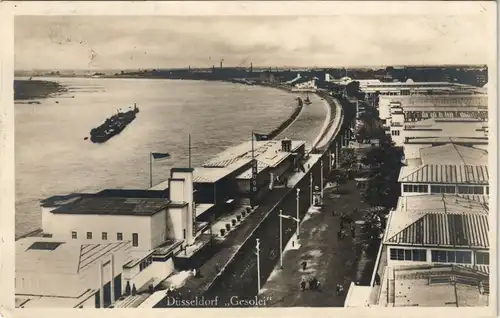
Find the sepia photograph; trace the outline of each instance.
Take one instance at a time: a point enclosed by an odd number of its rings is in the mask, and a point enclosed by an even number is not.
[[[15,15],[14,22],[13,120],[15,125],[15,274],[15,308],[104,308],[111,309],[325,307],[359,308],[406,307],[494,307],[495,289],[491,277],[496,256],[496,221],[491,215],[490,191],[495,193],[496,164],[491,157],[496,111],[489,113],[496,84],[492,30],[494,16],[479,3],[478,10],[464,13],[428,12],[401,12],[305,14],[173,15],[87,14]]]

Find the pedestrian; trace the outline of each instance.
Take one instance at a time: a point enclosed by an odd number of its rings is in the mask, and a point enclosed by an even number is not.
[[[341,295],[342,294],[344,290],[343,285],[339,284],[338,283],[336,288],[337,296]]]
[[[305,271],[307,266],[307,262],[305,261],[304,261],[301,263],[303,271]]]
[[[315,289],[314,280],[315,279],[311,278],[309,280],[309,288],[310,290],[314,290]]]
[[[339,239],[341,239],[341,231],[340,229],[337,233],[338,240]]]
[[[344,224],[342,221],[340,224],[340,230],[343,230],[344,228]]]
[[[376,285],[380,285],[380,277],[378,273],[376,273],[375,276],[375,281]]]
[[[335,216],[335,210],[332,210],[332,216]]]
[[[355,238],[355,229],[353,226],[351,229],[351,234],[352,238]]]
[[[302,279],[300,283],[301,292],[302,290],[303,292],[306,288],[306,283],[304,279]]]

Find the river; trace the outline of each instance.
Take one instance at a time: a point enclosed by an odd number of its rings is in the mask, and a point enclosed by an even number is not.
[[[62,83],[69,88],[68,94],[40,100],[41,104],[15,104],[16,210],[16,237],[41,226],[40,200],[53,195],[75,192],[90,192],[108,188],[139,188],[144,189],[149,187],[149,152],[169,152],[172,159],[153,164],[153,183],[157,184],[168,178],[171,167],[188,166],[188,134],[192,139],[192,165],[196,166],[225,149],[250,139],[252,131],[267,132],[273,129],[289,116],[295,107],[297,94],[271,88],[221,82],[143,79],[59,78],[42,78]],[[88,136],[90,129],[99,125],[119,108],[127,109],[135,102],[140,109],[138,116],[122,133],[103,144],[94,144],[83,138]],[[279,137],[284,137],[305,139],[309,144],[314,140],[322,126],[325,118],[325,109],[317,96],[310,96],[313,104],[305,108],[294,124]]]

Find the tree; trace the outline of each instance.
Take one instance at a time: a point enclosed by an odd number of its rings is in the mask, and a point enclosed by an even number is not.
[[[128,295],[126,296],[130,295],[131,291],[131,288],[130,283],[131,282],[127,281],[125,291],[125,295]]]
[[[368,186],[364,194],[366,201],[373,205],[389,206],[393,206],[399,196],[400,187],[397,181],[402,164],[401,161],[403,153],[401,149],[395,147],[390,136],[385,135],[381,138],[379,147],[372,148],[362,160],[362,163],[370,167],[370,172]]]
[[[360,83],[357,81],[352,81],[346,85],[346,94],[351,97],[357,96],[360,91]]]
[[[353,169],[358,166],[357,165],[358,161],[353,149],[342,149],[339,155],[339,161],[340,167],[345,168],[343,169],[349,170]]]

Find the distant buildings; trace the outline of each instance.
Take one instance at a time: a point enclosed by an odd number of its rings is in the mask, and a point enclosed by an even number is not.
[[[396,206],[390,211],[371,281],[369,286],[351,285],[345,304],[350,307],[381,306],[401,307],[414,306],[485,306],[489,305],[490,252],[489,196],[488,141],[489,133],[487,88],[479,88],[455,83],[406,81],[406,83],[367,83],[359,87],[369,97],[376,97],[380,117],[396,146],[404,148],[405,165],[401,168],[398,181],[401,187],[401,195]]]

